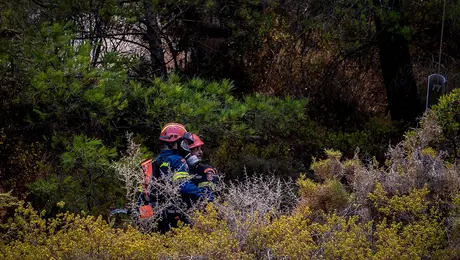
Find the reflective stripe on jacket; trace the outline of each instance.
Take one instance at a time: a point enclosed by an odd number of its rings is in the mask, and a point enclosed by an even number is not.
[[[173,150],[161,150],[159,157],[162,161],[160,165],[160,174],[168,176],[171,175],[171,181],[177,181],[187,179],[191,176],[190,175],[189,168],[184,158],[177,154],[177,151]],[[186,180],[181,184],[180,188],[180,192],[187,197],[193,200],[197,200],[201,196],[206,193],[203,189],[199,187],[190,180]]]

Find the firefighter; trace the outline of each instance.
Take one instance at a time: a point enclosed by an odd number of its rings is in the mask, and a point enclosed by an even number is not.
[[[197,134],[192,134],[191,136],[192,142],[189,142],[189,146],[191,154],[197,157],[201,161],[195,165],[190,167],[190,173],[194,175],[194,178],[191,180],[199,187],[209,187],[213,190],[217,180],[217,176],[215,168],[202,162],[203,153],[202,148],[204,143]]]
[[[142,164],[143,170],[145,174],[144,187],[144,191],[141,195],[140,200],[144,200],[140,203],[140,211],[141,218],[150,217],[154,213],[150,211],[151,205],[164,199],[164,196],[153,196],[149,190],[148,182],[152,180],[152,177],[167,177],[163,179],[173,182],[180,182],[179,190],[183,201],[189,206],[199,199],[213,200],[212,191],[211,187],[204,185],[198,186],[191,180],[190,167],[196,167],[199,162],[198,157],[191,154],[187,143],[191,141],[191,133],[187,133],[186,129],[182,124],[176,123],[168,123],[162,129],[159,138],[163,145],[163,147],[158,156],[155,160],[148,160]],[[159,231],[163,233],[167,231],[172,227],[176,227],[179,220],[188,223],[188,220],[178,206],[171,205],[162,212],[161,219],[158,224]],[[150,165],[150,171],[146,170]]]

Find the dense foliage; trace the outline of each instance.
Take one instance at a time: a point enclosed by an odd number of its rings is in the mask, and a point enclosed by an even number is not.
[[[4,257],[88,258],[147,258],[196,256],[206,258],[266,258],[289,256],[293,258],[452,258],[458,253],[459,215],[460,101],[457,72],[460,4],[447,0],[443,36],[440,40],[444,1],[384,0],[289,1],[275,0],[164,0],[81,0],[0,0],[0,188],[2,229],[0,253]],[[158,136],[162,125],[175,120],[201,136],[205,143],[205,159],[225,176],[220,200],[195,214],[193,227],[184,227],[164,236],[140,233],[134,229],[111,229],[103,220],[111,209],[133,203],[127,193],[131,175],[120,176],[120,169],[159,152]],[[449,83],[441,92],[431,92],[432,107],[421,118],[425,100],[426,76],[433,73],[446,75]],[[298,182],[286,195],[282,184],[289,178]],[[137,157],[129,157],[132,143],[139,144]],[[155,251],[141,247],[146,241],[158,247]]]
[[[281,257],[323,259],[337,258],[352,259],[455,259],[460,249],[458,245],[460,208],[459,199],[460,184],[458,159],[451,161],[447,155],[432,148],[445,142],[444,136],[445,128],[438,121],[440,109],[424,116],[422,128],[409,133],[403,142],[389,149],[386,165],[381,167],[374,163],[363,164],[358,157],[345,161],[339,151],[326,150],[327,158],[313,162],[314,181],[303,176],[297,180],[298,199],[293,197],[293,207],[279,207],[269,202],[278,195],[272,178],[248,177],[243,181],[229,186],[222,192],[222,199],[208,205],[205,209],[194,213],[192,226],[182,226],[164,235],[157,233],[143,233],[129,225],[122,228],[110,227],[102,218],[69,213],[58,213],[54,218],[43,220],[43,214],[5,194],[0,197],[3,216],[8,209],[15,209],[14,217],[4,221],[1,227],[3,232],[0,254],[4,259],[26,258],[83,258],[178,259],[186,257],[213,259],[268,259]],[[60,202],[56,205],[62,212],[66,202]],[[264,193],[265,187],[270,187],[273,193]],[[455,93],[445,98],[457,99]],[[125,160],[122,164],[131,163]]]

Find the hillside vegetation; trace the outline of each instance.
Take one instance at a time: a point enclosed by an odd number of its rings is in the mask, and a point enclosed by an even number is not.
[[[397,145],[389,148],[385,165],[379,166],[377,162],[362,163],[357,156],[349,160],[342,159],[340,151],[326,150],[326,159],[313,161],[311,168],[314,172],[314,180],[307,179],[304,175],[297,180],[298,193],[287,196],[292,190],[287,182],[274,181],[274,177],[254,176],[228,186],[221,191],[221,199],[207,205],[204,209],[195,211],[192,217],[193,225],[180,227],[164,235],[153,232],[144,233],[130,225],[120,228],[110,227],[103,218],[71,213],[58,213],[55,218],[43,219],[44,214],[6,194],[1,197],[3,215],[14,209],[14,217],[2,223],[3,232],[0,253],[4,259],[50,259],[88,259],[127,258],[131,259],[198,258],[213,259],[294,258],[329,259],[333,258],[354,259],[455,259],[460,252],[458,241],[460,233],[460,165],[457,159],[459,150],[443,150],[457,146],[452,142],[458,139],[458,122],[450,119],[460,117],[460,91],[455,92],[441,99],[440,103],[421,120],[421,128],[407,132],[405,139]],[[63,211],[64,201],[55,205]],[[128,156],[123,163],[129,163],[128,159],[133,158]],[[288,203],[272,203],[283,200]]]
[[[460,3],[456,1],[374,0],[161,0],[0,0],[0,257],[8,259],[26,258],[130,258],[297,258],[455,259],[459,253],[460,100],[459,81]],[[221,180],[217,186],[218,199],[211,204],[200,203],[188,211],[193,223],[163,235],[151,232],[153,223],[142,223],[134,218],[128,222],[106,224],[110,211],[116,208],[132,208],[139,181],[139,164],[143,159],[155,157],[161,148],[158,138],[162,126],[172,121],[184,124],[188,131],[198,134],[204,142],[204,161],[217,168]],[[427,75],[441,73],[449,82],[438,91],[433,89],[426,101]]]

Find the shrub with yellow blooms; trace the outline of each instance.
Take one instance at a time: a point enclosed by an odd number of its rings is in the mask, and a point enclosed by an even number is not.
[[[365,163],[357,155],[350,160],[344,159],[339,151],[327,150],[325,160],[315,159],[311,167],[314,177],[310,180],[302,174],[297,181],[297,195],[293,190],[292,183],[273,176],[262,176],[248,177],[243,181],[226,184],[217,188],[221,196],[213,202],[187,213],[191,220],[192,225],[181,225],[167,233],[143,232],[129,225],[124,228],[113,228],[102,218],[82,214],[60,213],[55,218],[44,219],[45,213],[37,211],[7,194],[0,194],[0,214],[1,220],[0,259],[282,259],[457,259],[460,251],[460,164],[456,158],[440,148],[442,141],[439,137],[445,125],[438,126],[436,115],[430,112],[422,120],[422,127],[408,133],[405,140],[396,146],[389,148],[385,165],[379,165],[375,160]],[[125,158],[115,166],[121,179],[126,182],[127,199],[132,198],[139,182],[139,172],[134,169],[141,157],[133,152],[133,159]],[[63,202],[58,202],[57,208],[64,208]]]

